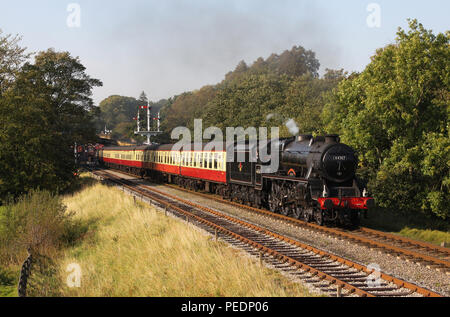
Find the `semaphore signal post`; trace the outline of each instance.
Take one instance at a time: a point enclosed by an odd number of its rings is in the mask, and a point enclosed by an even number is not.
[[[149,102],[148,101],[146,106],[139,106],[138,109],[137,117],[135,119],[137,122],[137,129],[135,132],[136,135],[140,135],[147,136],[147,141],[143,143],[147,145],[152,145],[151,139],[151,136],[155,136],[163,133],[160,129],[160,115],[159,111],[157,116],[153,119],[157,121],[157,130],[152,130],[151,127],[151,107]],[[140,126],[140,110],[143,109],[147,109],[147,130],[145,131],[141,131]]]

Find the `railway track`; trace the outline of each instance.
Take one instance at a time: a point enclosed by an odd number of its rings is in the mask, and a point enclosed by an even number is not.
[[[389,233],[362,227],[355,230],[348,230],[337,228],[320,226],[314,223],[310,223],[297,219],[291,217],[273,213],[267,210],[246,205],[237,202],[224,199],[213,194],[194,191],[171,184],[163,184],[166,186],[174,189],[183,191],[222,203],[247,210],[262,216],[283,221],[290,224],[311,230],[337,238],[347,240],[388,254],[404,260],[408,262],[412,262],[450,275],[450,249],[424,242],[415,240]],[[136,175],[120,171],[120,173],[136,177]]]
[[[166,186],[194,194],[226,204],[245,209],[259,214],[263,216],[277,219],[303,228],[307,228],[318,232],[367,246],[378,250],[418,264],[444,272],[450,276],[450,249],[432,244],[403,237],[397,235],[363,227],[356,230],[348,230],[337,228],[319,226],[319,225],[279,214],[275,214],[267,210],[253,207],[236,202],[224,199],[212,194],[197,192],[171,184],[166,184]]]
[[[438,297],[442,295],[367,267],[297,241],[262,227],[225,214],[217,211],[160,191],[150,186],[135,183],[104,171],[93,171],[95,175],[113,182],[142,199],[150,200],[153,204],[170,212],[174,215],[198,226],[210,233],[242,249],[255,256],[259,256],[261,260],[295,276],[314,286],[322,291],[331,295],[374,297],[385,296],[415,296]]]

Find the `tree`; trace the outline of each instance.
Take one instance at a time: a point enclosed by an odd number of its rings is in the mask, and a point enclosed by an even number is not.
[[[140,95],[138,100],[143,104],[140,105],[146,105],[148,102],[148,100],[147,96],[143,90]]]
[[[315,57],[314,52],[305,50],[302,46],[294,46],[291,50],[287,50],[280,55],[273,54],[265,60],[260,57],[250,67],[243,61],[239,62],[234,71],[227,73],[224,80],[215,86],[206,86],[198,90],[184,93],[171,99],[163,109],[161,113],[163,118],[162,127],[167,134],[159,140],[171,141],[167,137],[176,126],[185,126],[193,129],[194,118],[204,118],[204,127],[215,126],[223,128],[230,126],[254,127],[267,126],[278,126],[282,137],[292,136],[286,124],[291,119],[296,121],[302,132],[315,132],[323,129],[320,118],[323,105],[330,92],[346,75],[342,70],[328,70],[323,79],[318,77],[319,62]]]
[[[362,166],[366,168],[371,187],[380,205],[404,211],[412,210],[432,213],[443,218],[450,217],[450,206],[448,196],[449,186],[450,160],[448,142],[450,105],[449,100],[450,74],[450,51],[449,47],[450,33],[434,35],[415,20],[409,20],[409,32],[399,29],[395,43],[378,50],[372,58],[371,62],[362,73],[350,75],[346,80],[342,81],[331,102],[325,107],[323,116],[328,132],[340,132],[343,140],[353,146],[359,151]],[[439,168],[433,164],[440,164]]]
[[[203,112],[207,106],[207,104],[215,97],[216,89],[212,86],[204,86],[199,90],[182,94],[175,97],[173,101],[160,112],[163,118],[162,123],[162,127],[167,134],[170,135],[173,129],[179,126],[193,128],[194,119],[203,117]]]
[[[11,84],[14,80],[16,76],[22,65],[25,61],[31,55],[25,53],[26,49],[18,45],[22,37],[9,35],[2,36],[2,32],[0,28],[0,94],[4,92]]]
[[[124,122],[133,122],[133,118],[137,116],[138,106],[141,105],[141,102],[132,97],[128,97],[116,95],[112,95],[101,101],[99,106],[100,110],[100,116],[103,127],[106,125],[109,130],[114,130],[117,124]]]
[[[63,190],[68,187],[73,179],[73,173],[75,169],[72,148],[75,141],[81,143],[96,140],[90,113],[93,103],[90,97],[93,86],[100,86],[101,82],[88,76],[78,58],[71,57],[69,53],[49,51],[37,53],[34,64],[27,62],[17,72],[14,80],[6,91],[2,95],[0,102],[0,199],[4,199],[8,193],[18,196],[35,188],[47,189],[52,191]]]

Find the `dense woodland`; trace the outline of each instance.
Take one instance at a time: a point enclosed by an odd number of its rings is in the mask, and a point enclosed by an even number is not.
[[[379,205],[403,213],[421,213],[446,219],[450,217],[449,189],[450,185],[449,93],[450,79],[450,32],[435,34],[413,19],[408,30],[399,30],[394,43],[376,51],[367,67],[360,73],[348,73],[343,70],[327,70],[319,77],[320,63],[313,52],[300,46],[257,60],[250,64],[242,61],[219,83],[150,104],[154,115],[161,109],[163,134],[159,142],[170,142],[170,132],[177,126],[193,127],[194,118],[203,118],[203,127],[214,126],[221,128],[232,126],[279,126],[282,138],[298,133],[339,133],[342,137],[342,141],[354,147],[359,153],[361,177],[365,178]],[[10,194],[17,196],[37,187],[61,191],[70,184],[74,167],[70,146],[75,142],[87,142],[107,126],[115,138],[140,141],[134,135],[137,107],[148,102],[144,92],[138,98],[114,95],[103,100],[98,107],[94,107],[90,96],[93,87],[101,85],[100,81],[89,77],[80,61],[66,52],[47,51],[34,54],[34,63],[20,46],[18,38],[0,34],[0,196],[3,200]]]

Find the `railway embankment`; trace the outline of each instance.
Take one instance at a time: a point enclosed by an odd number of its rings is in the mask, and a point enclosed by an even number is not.
[[[267,268],[228,245],[202,233],[196,228],[164,214],[152,207],[136,201],[130,196],[116,188],[100,184],[96,184],[88,188],[64,199],[68,211],[74,213],[74,217],[85,223],[91,224],[88,232],[80,242],[66,250],[58,262],[62,296],[251,296],[311,296],[310,292],[302,285],[291,281],[276,271]]]

